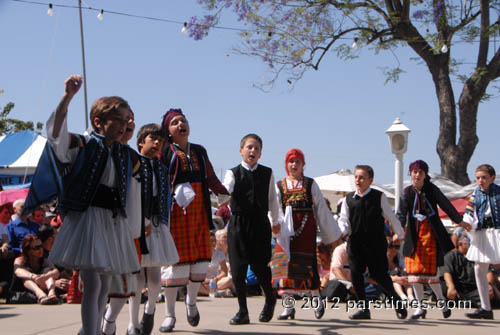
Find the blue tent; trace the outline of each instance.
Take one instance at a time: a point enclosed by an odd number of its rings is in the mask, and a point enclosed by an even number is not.
[[[30,130],[26,130],[16,133],[0,136],[0,181],[4,189],[15,188],[19,188],[29,186],[32,177],[44,148],[46,142],[46,138]]]

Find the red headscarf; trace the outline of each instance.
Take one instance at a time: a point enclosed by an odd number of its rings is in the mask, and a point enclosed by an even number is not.
[[[299,159],[303,164],[305,167],[305,161],[304,154],[301,150],[296,148],[292,148],[287,152],[285,160],[285,167],[287,174],[288,175],[289,175],[288,164],[289,161],[294,158]]]
[[[184,116],[181,109],[169,109],[163,117],[162,124],[162,129],[166,137],[168,138],[169,132],[169,125],[173,118],[179,115],[183,115]]]

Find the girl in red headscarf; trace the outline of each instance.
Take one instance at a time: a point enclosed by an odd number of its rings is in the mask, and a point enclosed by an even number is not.
[[[311,295],[317,299],[312,305],[315,309],[315,318],[320,319],[324,313],[324,306],[321,302],[319,296],[320,281],[317,267],[316,246],[318,226],[322,243],[327,244],[334,243],[342,236],[336,221],[331,214],[317,184],[313,179],[304,176],[305,161],[303,152],[298,149],[291,149],[286,153],[285,166],[288,176],[276,183],[277,192],[284,214],[284,223],[281,229],[281,233],[277,240],[271,264],[272,276],[272,283],[285,302],[288,295],[299,294]],[[284,304],[285,308],[282,314],[278,316],[278,320],[294,319],[295,309]]]

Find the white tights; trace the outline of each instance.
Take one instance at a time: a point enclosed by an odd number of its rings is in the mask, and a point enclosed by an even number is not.
[[[422,308],[422,302],[424,298],[424,293],[423,284],[419,283],[414,283],[412,284],[415,296],[418,302],[418,306],[417,314]],[[429,284],[437,299],[443,303],[446,301],[446,300],[441,290],[441,287],[439,283],[432,283],[434,284]],[[447,309],[446,305],[445,303],[444,307],[445,311]]]
[[[487,276],[489,264],[485,263],[480,263],[476,262],[474,266],[476,282],[481,303],[481,308],[487,311],[491,311],[491,305],[489,297],[489,286]]]
[[[100,328],[109,290],[111,277],[110,275],[101,274],[92,270],[81,270],[80,275],[83,281],[84,285],[81,307],[81,314],[83,330],[85,335],[97,335],[102,333]]]

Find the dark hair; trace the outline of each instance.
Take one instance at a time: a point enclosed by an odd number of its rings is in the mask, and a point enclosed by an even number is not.
[[[104,97],[100,98],[93,102],[91,107],[90,118],[91,124],[95,132],[99,131],[94,122],[95,117],[104,120],[108,119],[110,114],[116,111],[120,108],[126,108],[132,112],[132,111],[127,101],[120,97],[116,96],[109,97]]]
[[[46,240],[54,235],[54,230],[51,226],[45,225],[41,225],[41,226],[38,231],[37,235],[38,237],[42,242],[42,243],[46,241]]]
[[[28,234],[23,238],[21,250],[22,250],[22,255],[28,259],[29,257],[29,250],[31,249],[30,246],[31,242],[36,240],[39,239],[37,235],[32,234]]]
[[[145,125],[140,128],[137,134],[137,147],[140,152],[143,143],[148,135],[157,136],[162,138],[163,139],[164,137],[159,124],[154,123],[150,123]]]
[[[317,245],[317,249],[319,253],[327,255],[331,257],[333,250],[333,248],[331,244],[327,244],[319,243]]]
[[[240,144],[240,148],[244,148],[243,147],[248,139],[253,139],[257,141],[260,144],[261,150],[263,146],[263,142],[261,138],[257,135],[253,133],[251,133],[246,135],[241,139]]]
[[[362,170],[366,172],[368,174],[369,178],[373,179],[374,177],[374,171],[372,167],[368,165],[356,165],[355,168],[355,170]]]
[[[491,176],[495,176],[496,174],[495,170],[491,165],[487,164],[482,164],[477,167],[475,171],[476,172],[480,171],[488,173]]]
[[[10,215],[12,215],[14,212],[13,206],[12,202],[8,202],[6,203],[5,203],[1,205],[0,206],[0,212],[2,212],[6,207],[8,210]]]

